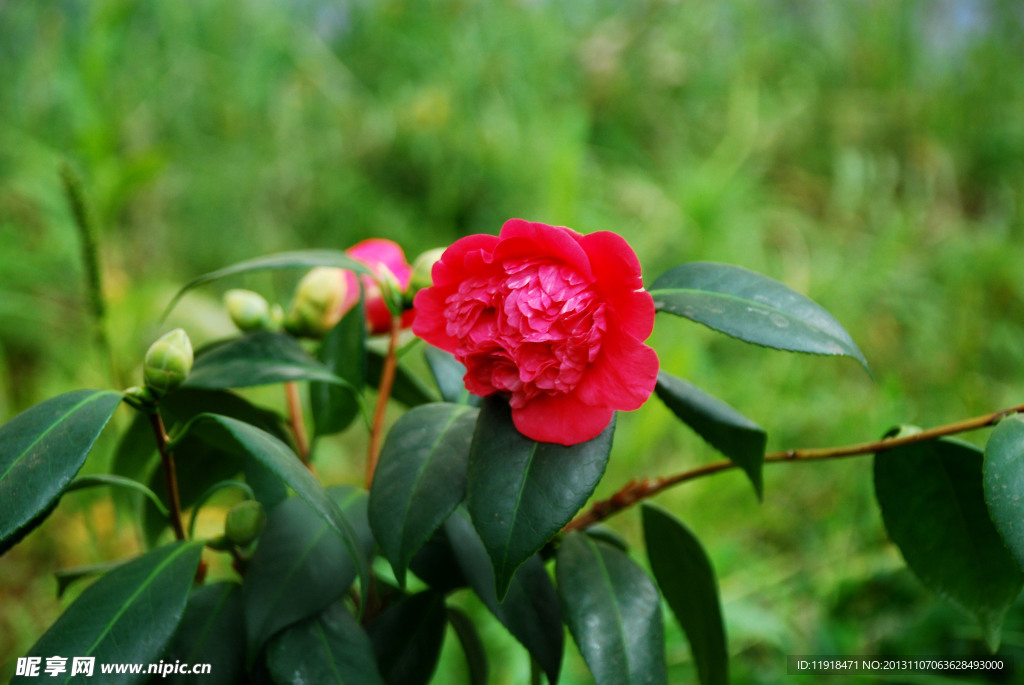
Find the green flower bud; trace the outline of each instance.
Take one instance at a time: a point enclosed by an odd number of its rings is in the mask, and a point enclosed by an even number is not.
[[[342,316],[347,290],[346,280],[341,269],[326,267],[316,267],[306,274],[297,287],[293,301],[284,321],[284,326],[287,331],[297,336],[320,338],[336,324]]]
[[[237,504],[229,510],[225,523],[225,536],[237,545],[244,546],[254,541],[262,532],[265,526],[267,518],[265,511],[261,503],[255,500],[246,500]]]
[[[146,389],[157,399],[177,388],[184,382],[192,368],[194,358],[191,343],[185,331],[179,328],[163,336],[152,345],[146,353],[143,372]]]
[[[134,386],[124,390],[124,401],[134,408],[141,411],[150,412],[154,409],[155,399],[151,391],[147,388]]]
[[[439,261],[446,248],[436,248],[427,251],[419,255],[415,260],[413,264],[413,271],[408,289],[406,293],[406,299],[410,304],[416,294],[421,290],[433,285],[432,276],[432,269],[435,263]]]
[[[380,292],[380,296],[382,300],[392,316],[400,316],[404,308],[403,301],[404,296],[401,284],[393,272],[385,264],[378,264],[371,267],[375,275],[374,278]]]
[[[252,291],[240,289],[232,289],[225,294],[224,299],[228,312],[232,320],[239,329],[245,332],[273,329],[273,323],[269,303],[260,295]]]

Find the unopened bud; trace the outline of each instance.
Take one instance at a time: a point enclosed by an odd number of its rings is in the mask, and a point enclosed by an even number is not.
[[[273,328],[272,318],[269,303],[259,294],[250,290],[238,289],[232,289],[225,294],[224,299],[228,312],[232,320],[239,329],[245,332],[265,330]]]
[[[318,267],[313,269],[303,277],[298,286],[290,309],[284,320],[285,329],[294,335],[315,338],[320,338],[338,322],[343,314],[342,308],[347,290],[346,281],[343,270],[329,267]]]
[[[406,294],[406,299],[410,303],[416,294],[421,290],[433,285],[432,274],[433,267],[441,258],[446,248],[436,248],[427,251],[419,255],[415,260],[413,264],[413,272],[411,278],[409,287]]]
[[[375,281],[379,289],[380,296],[392,316],[400,316],[403,310],[403,290],[401,284],[395,275],[386,265],[378,264],[373,267]]]
[[[186,379],[192,367],[194,359],[192,345],[185,331],[179,328],[167,333],[155,342],[146,353],[144,364],[144,380],[146,388],[154,397],[158,398],[178,388]]]
[[[141,411],[147,412],[151,412],[155,405],[155,399],[152,393],[148,388],[134,386],[124,390],[124,401],[134,408]]]
[[[266,524],[267,516],[261,503],[255,500],[246,500],[237,504],[229,510],[225,523],[225,536],[234,543],[241,546],[247,545],[256,539],[262,532]]]

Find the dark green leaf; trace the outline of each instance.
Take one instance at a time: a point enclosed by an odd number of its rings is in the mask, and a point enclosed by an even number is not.
[[[184,431],[184,435],[192,435],[226,451],[247,455],[259,461],[307,502],[313,509],[342,539],[355,561],[362,588],[364,607],[370,576],[369,563],[356,532],[327,492],[287,445],[268,433],[246,423],[227,417],[211,414],[204,414],[195,418]]]
[[[177,427],[182,426],[197,415],[204,413],[213,413],[234,418],[256,426],[287,442],[290,437],[283,418],[276,412],[256,406],[234,393],[222,390],[211,390],[185,387],[178,389],[161,400],[160,408],[169,432],[174,435]]]
[[[435,532],[413,557],[409,565],[410,570],[433,589],[443,593],[467,586],[468,582],[464,576],[454,554],[443,526]]]
[[[428,683],[436,667],[442,646],[446,624],[445,606],[442,595],[430,591],[403,598],[378,617],[371,626],[370,635],[379,670],[388,685],[423,685]]]
[[[751,343],[783,350],[828,355],[842,355],[854,358],[868,369],[865,358],[846,330],[825,310],[808,298],[767,277],[736,266],[707,262],[693,262],[674,267],[657,279],[649,289],[657,309],[688,318],[731,336]]]
[[[401,362],[397,364],[391,397],[410,408],[423,404],[438,402],[439,397]],[[384,355],[376,349],[368,348],[368,379],[374,387],[378,387],[383,370]]]
[[[382,447],[370,494],[370,523],[385,555],[391,563],[399,583],[403,585],[408,562],[464,497],[468,454],[477,415],[476,409],[451,404],[435,403],[417,407],[404,414],[390,430]]]
[[[685,524],[660,507],[644,504],[643,509],[643,524],[646,547],[652,571],[663,595],[687,636],[702,685],[725,685],[729,682],[727,644],[716,579],[711,562],[696,536]]]
[[[479,406],[481,398],[469,393],[465,386],[463,378],[466,372],[465,366],[455,359],[452,354],[428,344],[424,344],[424,355],[444,400],[448,402],[459,404],[468,404],[472,406]]]
[[[330,435],[344,430],[359,413],[359,394],[366,384],[367,366],[365,341],[366,337],[366,323],[364,307],[361,299],[327,334],[322,341],[318,357],[328,370],[349,383],[351,387],[330,383],[312,382],[309,390],[316,435]]]
[[[156,444],[148,416],[140,412],[134,412],[128,428],[120,436],[111,461],[110,470],[112,474],[144,482],[151,471],[157,455]],[[114,492],[111,497],[119,510],[134,513],[134,506],[138,498],[124,492]]]
[[[907,445],[875,455],[874,476],[876,495],[889,536],[900,550],[909,567],[928,588],[975,616],[981,625],[988,645],[994,651],[998,644],[1003,616],[1024,585],[1024,578],[989,517],[983,493],[981,451],[967,443],[945,439]]]
[[[153,491],[141,483],[132,479],[114,475],[104,474],[95,474],[78,477],[66,488],[65,492],[70,492],[81,489],[100,486],[111,486],[133,490],[142,494],[154,505],[162,516],[166,518],[170,515],[167,509]]]
[[[71,568],[58,570],[54,575],[57,582],[57,597],[60,598],[69,587],[79,580],[103,574],[116,568],[123,565],[126,561],[118,561],[80,566]]]
[[[569,629],[598,685],[654,685],[668,682],[664,650],[664,641],[660,597],[654,584],[642,569],[620,550],[596,541],[578,532],[571,532],[564,538],[557,554],[556,573],[558,592]]]
[[[514,576],[503,601],[499,601],[495,591],[494,571],[483,544],[464,509],[458,507],[445,524],[445,530],[462,572],[481,601],[525,648],[547,674],[550,683],[557,683],[564,649],[564,633],[557,595],[542,561],[536,554],[526,561]]]
[[[1024,569],[1024,418],[1018,415],[1004,418],[994,430],[985,448],[984,467],[984,493],[991,517],[1002,538],[1019,565]]]
[[[243,471],[246,483],[252,488],[256,499],[268,510],[285,500],[288,496],[287,486],[270,470],[259,461],[251,458],[244,460]]]
[[[369,637],[356,620],[339,601],[317,614],[282,631],[268,644],[267,655],[268,667],[276,683],[295,685],[382,685],[383,681],[378,671]]]
[[[507,401],[492,396],[483,403],[470,451],[467,488],[469,512],[494,564],[498,598],[503,597],[513,575],[520,564],[535,553],[575,515],[591,495],[604,472],[611,450],[614,421],[595,439],[571,446],[537,442],[525,437],[515,428]]]
[[[487,685],[489,674],[488,662],[485,647],[470,617],[463,612],[455,608],[447,608],[447,614],[448,620],[455,632],[466,656],[470,685]]]
[[[195,364],[185,383],[186,388],[215,389],[240,388],[293,381],[320,381],[344,386],[346,382],[334,375],[326,366],[309,355],[296,339],[283,334],[263,331],[253,333],[216,345],[208,351],[197,353]]]
[[[156,663],[174,633],[182,615],[201,555],[202,542],[180,542],[156,549],[106,574],[82,593],[29,651],[27,655],[43,657],[60,656],[95,657],[97,674],[101,663]],[[91,678],[72,678],[70,668],[58,679],[46,679],[65,684],[73,681],[92,682]],[[124,676],[119,682],[134,683],[146,680],[147,673]],[[12,683],[34,682],[38,679],[16,677]]]
[[[174,450],[179,486],[179,497],[182,508],[186,510],[195,504],[197,499],[213,485],[221,481],[235,478],[241,472],[245,472],[246,480],[253,489],[257,497],[268,509],[288,495],[279,478],[257,462],[234,449],[226,450],[194,437],[183,436]],[[232,392],[184,388],[170,394],[161,400],[161,411],[168,430],[173,435],[178,434],[188,421],[203,413],[213,413],[231,417],[253,425],[288,443],[290,436],[281,417],[274,412],[255,406]],[[152,543],[167,526],[167,519],[157,514],[155,508],[146,504],[141,517],[145,539]],[[161,469],[157,467],[150,472],[149,487],[166,502],[166,489]],[[155,445],[151,428],[147,425],[149,444]]]
[[[227,451],[206,443],[197,436],[184,436],[174,449],[174,454],[180,504],[184,512],[197,503],[198,499],[214,484],[233,478],[241,471],[246,460],[243,454]],[[141,510],[140,523],[142,527],[144,539],[150,547],[158,543],[160,535],[169,527],[169,520],[165,515],[161,515],[153,504],[146,500]],[[166,483],[162,468],[156,467],[150,475],[148,486],[162,501],[168,502]]]
[[[164,318],[170,312],[185,293],[194,288],[207,283],[227,277],[259,271],[289,269],[309,269],[319,266],[324,266],[348,269],[357,273],[372,275],[365,265],[353,259],[341,251],[318,249],[281,253],[257,258],[245,261],[205,274],[189,282],[174,295],[164,314]]]
[[[767,437],[764,430],[728,405],[686,381],[663,371],[659,371],[655,392],[671,411],[706,441],[743,469],[751,480],[759,499],[763,498],[763,465]]]
[[[267,523],[255,552],[248,564],[243,586],[249,653],[253,658],[265,641],[282,628],[322,611],[345,593],[356,577],[357,568],[344,543],[313,508],[300,498],[290,498],[269,512]],[[327,490],[360,536],[360,550],[364,557],[373,552],[373,542],[366,519],[367,496],[364,491],[338,485]]]
[[[613,529],[603,524],[595,524],[587,527],[584,531],[585,534],[594,539],[605,544],[619,548],[623,552],[629,552],[630,547],[626,540]]]
[[[95,441],[121,401],[122,394],[110,391],[81,390],[64,394],[25,410],[0,427],[0,555],[43,521],[42,513],[52,510],[64,489],[81,468]]]
[[[211,664],[210,673],[199,678],[190,674],[170,674],[151,681],[165,683],[204,683],[230,685],[245,681],[245,628],[240,585],[230,582],[219,582],[196,589],[190,596],[177,630],[162,660],[168,663],[180,662],[186,664]]]

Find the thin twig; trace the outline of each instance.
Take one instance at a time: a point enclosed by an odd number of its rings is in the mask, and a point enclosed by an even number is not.
[[[296,444],[298,455],[303,464],[309,467],[310,452],[309,441],[304,421],[301,399],[297,382],[289,381],[284,384],[291,428]]]
[[[401,329],[401,316],[396,316],[392,318],[388,351],[384,363],[378,390],[378,399],[369,441],[366,468],[366,488],[369,489],[372,483],[380,450],[385,412],[391,393],[395,377],[397,362],[397,344]]]
[[[173,456],[166,446],[169,440],[162,418],[158,411],[154,411],[148,415],[161,459],[162,468],[168,500],[168,508],[170,512],[170,521],[177,540],[185,540],[185,532],[183,527],[179,492]]]
[[[768,453],[764,458],[764,463],[776,463],[825,460],[878,453],[899,447],[975,430],[993,425],[1007,416],[1024,412],[1024,403],[1010,408],[969,419],[913,433],[839,447],[791,449]],[[589,510],[573,519],[563,528],[563,532],[585,529],[673,486],[737,467],[733,461],[722,460],[666,477],[651,479],[632,480],[609,498],[594,503]]]

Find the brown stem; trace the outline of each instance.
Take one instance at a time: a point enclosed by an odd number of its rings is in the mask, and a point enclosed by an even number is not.
[[[300,395],[298,385],[295,381],[289,381],[284,384],[289,415],[289,419],[299,457],[303,464],[309,467],[310,450],[308,437],[304,421]]]
[[[979,429],[993,425],[1006,416],[1024,412],[1024,404],[1003,410],[914,433],[886,438],[879,440],[838,447],[793,449],[767,453],[764,459],[765,463],[775,463],[824,460],[877,453],[903,446]],[[632,480],[608,499],[594,503],[591,508],[571,521],[563,528],[563,532],[583,529],[606,519],[642,500],[649,498],[675,485],[736,467],[734,461],[722,460],[670,476],[651,479]]]
[[[384,363],[378,390],[378,399],[369,440],[366,469],[366,488],[369,489],[372,483],[379,453],[383,430],[384,417],[387,404],[390,397],[394,381],[397,364],[397,344],[401,328],[401,317],[393,317],[391,327],[388,351]]]
[[[185,540],[185,534],[182,519],[180,500],[174,459],[172,454],[168,451],[167,446],[169,439],[161,416],[159,411],[154,411],[148,415],[161,459],[162,468],[168,500],[168,506],[170,514],[170,521],[177,540]]]

